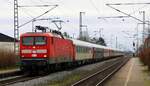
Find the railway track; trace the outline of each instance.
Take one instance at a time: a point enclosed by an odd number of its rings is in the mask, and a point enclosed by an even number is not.
[[[21,71],[19,70],[17,70],[12,72],[2,73],[0,75],[0,79],[1,79],[14,76],[21,75]]]
[[[20,76],[15,76],[2,79],[0,79],[0,86],[4,86],[13,84],[26,81],[34,79],[41,77],[42,76],[34,76],[22,75],[18,75]]]
[[[25,81],[32,80],[32,79],[35,79],[41,77],[41,76],[34,76],[34,77],[28,76],[28,75],[21,75],[21,74],[20,75],[18,73],[14,73],[14,75],[13,76],[7,76],[7,77],[0,78],[0,86],[12,85],[11,84],[19,83],[19,82],[25,82]],[[71,86],[92,86],[92,85],[77,85],[77,83]],[[106,69],[111,68],[112,66],[110,66],[102,70],[102,72],[105,71]],[[117,62],[112,65],[115,65],[115,64],[118,65],[119,64],[119,62]],[[109,64],[112,64],[113,62],[110,62]],[[81,81],[84,81],[84,80],[81,80],[80,83]],[[121,60],[122,63],[122,60]],[[93,75],[94,76],[94,74]],[[85,81],[87,81],[85,80]],[[119,59],[119,58],[118,59]],[[119,61],[120,61],[120,60]],[[16,74],[16,75],[15,74]],[[18,74],[18,75],[17,75]],[[90,77],[89,78],[90,78]]]
[[[97,72],[89,76],[82,79],[71,85],[72,86],[103,86],[104,82],[108,79],[116,72],[130,59],[128,58],[124,58],[119,60],[118,61],[113,63],[114,64],[109,64],[109,66],[101,70],[100,70]]]

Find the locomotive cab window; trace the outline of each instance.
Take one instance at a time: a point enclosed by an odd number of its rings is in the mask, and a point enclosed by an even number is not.
[[[38,36],[40,37],[23,37],[22,41],[23,45],[29,46],[32,45],[45,45],[46,43],[46,37],[42,36]]]
[[[35,37],[35,45],[45,45],[46,43],[46,37]]]
[[[33,45],[34,43],[34,38],[32,37],[23,37],[22,41],[23,45]]]

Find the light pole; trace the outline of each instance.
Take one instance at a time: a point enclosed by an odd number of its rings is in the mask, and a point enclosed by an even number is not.
[[[139,53],[139,49],[138,51],[139,45],[139,31],[138,27],[140,24],[144,24],[142,23],[137,23],[137,25],[136,29],[137,35],[136,34],[137,38],[136,36],[137,42],[136,48],[137,50],[137,55]],[[149,27],[149,21],[144,21],[147,22],[148,22],[148,34],[147,34],[149,37],[149,30],[150,32]],[[145,35],[146,35],[143,31],[142,34],[142,41],[144,44],[143,37]]]
[[[118,39],[116,35],[116,49],[118,44]]]
[[[103,28],[100,28],[99,31],[100,38],[102,36],[102,32]]]
[[[79,23],[79,38],[82,39],[82,26],[83,28],[82,21],[82,14],[85,14],[85,12],[80,12],[80,16]]]
[[[72,33],[72,37],[74,40],[75,33]]]
[[[142,21],[143,25],[143,30],[142,41],[144,44],[144,39],[145,35],[144,37],[145,29],[145,11],[141,11],[139,12],[143,14],[143,23]]]

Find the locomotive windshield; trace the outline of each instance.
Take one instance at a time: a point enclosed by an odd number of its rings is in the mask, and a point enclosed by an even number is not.
[[[22,45],[28,45],[26,46],[33,45],[45,45],[46,43],[46,37],[42,36],[38,36],[40,37],[23,37],[22,43],[24,44]]]
[[[35,37],[34,41],[35,39],[35,45],[45,45],[46,43],[46,37]]]
[[[34,42],[34,38],[32,37],[24,37],[22,41],[23,45],[33,45],[34,44],[33,40]]]

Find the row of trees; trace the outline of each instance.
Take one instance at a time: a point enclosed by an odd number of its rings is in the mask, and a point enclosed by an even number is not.
[[[145,40],[144,45],[142,45],[139,49],[139,56],[141,61],[144,65],[148,66],[149,71],[150,69],[150,37],[149,37]]]
[[[19,58],[16,58],[16,57],[13,51],[12,51],[5,49],[0,49],[0,70],[1,68],[4,69],[2,68],[13,67],[17,65],[15,64],[19,62]]]

